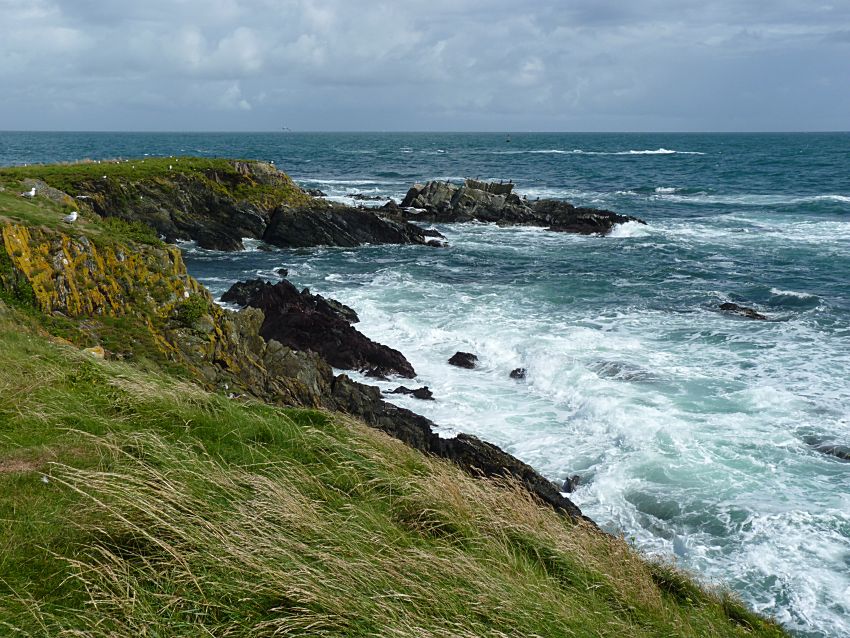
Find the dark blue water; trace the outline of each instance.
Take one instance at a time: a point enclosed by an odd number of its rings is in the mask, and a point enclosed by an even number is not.
[[[846,134],[539,134],[507,135],[453,134],[100,134],[1,133],[0,164],[155,155],[235,156],[271,160],[306,186],[322,188],[333,200],[350,201],[353,192],[400,198],[414,181],[471,178],[513,180],[527,197],[554,197],[644,217],[650,225],[624,224],[609,238],[568,236],[535,229],[504,229],[478,224],[442,227],[451,248],[374,246],[356,249],[256,250],[227,255],[185,246],[188,268],[216,293],[238,278],[274,275],[284,265],[296,283],[345,301],[359,312],[364,333],[404,351],[439,401],[393,400],[430,416],[447,434],[467,430],[505,447],[556,481],[576,472],[584,478],[573,499],[602,526],[623,532],[648,552],[669,555],[708,578],[728,583],[752,605],[805,636],[850,635],[850,464],[813,450],[811,440],[850,444],[850,137]],[[746,321],[716,311],[724,300],[752,306],[772,318],[767,322]],[[448,367],[445,361],[456,349],[479,353],[482,367],[472,372]],[[513,367],[527,367],[528,379],[519,383],[507,377]]]

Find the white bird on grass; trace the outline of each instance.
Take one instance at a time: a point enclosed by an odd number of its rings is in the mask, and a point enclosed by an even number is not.
[[[21,197],[31,198],[35,197],[36,193],[36,187],[32,187],[30,191],[21,193]]]
[[[76,221],[78,217],[79,216],[77,211],[72,211],[70,214],[66,215],[63,219],[63,221],[70,224]]]

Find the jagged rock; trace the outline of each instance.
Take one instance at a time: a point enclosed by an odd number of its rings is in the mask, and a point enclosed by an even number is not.
[[[525,378],[527,373],[526,368],[516,368],[510,372],[510,378],[520,380]]]
[[[586,234],[608,234],[616,224],[632,221],[646,223],[635,217],[617,214],[611,211],[586,208],[577,208],[566,202],[555,200],[541,200],[531,203],[513,192],[513,184],[466,180],[462,186],[446,182],[430,182],[426,184],[416,184],[409,190],[401,204],[407,218],[447,223],[472,221],[495,222],[501,225],[529,225],[546,227],[553,231]]]
[[[272,211],[268,226],[262,236],[263,240],[278,247],[293,248],[326,245],[353,247],[364,244],[425,244],[427,240],[420,228],[403,220],[397,221],[382,217],[372,209],[361,209],[328,202],[321,202],[298,207],[280,207]]]
[[[448,363],[455,366],[470,369],[475,369],[478,357],[471,353],[457,351],[448,361]]]
[[[325,197],[328,195],[321,190],[317,188],[312,188],[314,189],[304,189],[307,194],[313,197]]]
[[[282,277],[287,277],[289,273],[288,269],[286,268],[280,268],[276,270],[276,273]]]
[[[768,320],[768,317],[758,312],[751,308],[738,305],[738,304],[727,302],[719,306],[719,310],[732,314],[734,314],[751,319],[758,320]]]
[[[402,354],[396,350],[372,341],[353,328],[350,324],[356,317],[354,311],[338,302],[330,302],[319,295],[313,295],[307,290],[300,292],[288,281],[283,280],[273,285],[260,279],[236,284],[222,296],[222,300],[261,309],[265,317],[259,333],[267,340],[275,340],[296,350],[309,350],[321,355],[332,367],[365,371],[382,376],[393,374],[410,378],[415,376],[414,369]]]
[[[433,392],[426,386],[420,388],[412,389],[405,386],[399,386],[390,392],[390,394],[401,394],[410,395],[417,399],[428,400],[433,400]]]

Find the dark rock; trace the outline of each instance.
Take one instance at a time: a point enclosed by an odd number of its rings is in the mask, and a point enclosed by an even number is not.
[[[358,201],[385,201],[388,199],[386,197],[378,195],[371,195],[360,193],[349,193],[345,196]]]
[[[612,211],[581,207],[577,208],[566,202],[554,200],[541,200],[534,203],[532,208],[537,216],[543,221],[548,222],[550,231],[583,234],[608,234],[615,225],[633,221],[646,224],[642,220],[629,216],[617,214]]]
[[[447,243],[441,242],[437,240],[430,240],[426,242],[426,245],[431,247],[440,248],[446,247]]]
[[[840,444],[821,435],[812,433],[802,435],[803,440],[809,447],[822,454],[834,457],[843,461],[850,461],[850,446]]]
[[[236,284],[222,296],[222,300],[261,309],[265,316],[259,331],[261,336],[268,341],[273,339],[295,350],[307,350],[320,354],[332,367],[366,371],[371,374],[383,377],[394,374],[410,378],[415,376],[415,370],[399,351],[377,343],[367,338],[350,325],[357,317],[353,310],[342,304],[305,291],[300,292],[286,279],[273,285],[260,279]]]
[[[400,386],[390,392],[390,394],[400,394],[411,395],[415,398],[425,400],[433,400],[433,394],[427,386],[415,389],[408,388],[404,386]]]
[[[527,372],[525,368],[516,368],[510,372],[510,378],[515,379],[522,380],[520,379],[525,379]]]
[[[316,187],[312,189],[304,189],[305,192],[309,195],[313,197],[325,197],[328,195]]]
[[[354,382],[345,375],[340,375],[333,382],[333,409],[341,410],[361,417],[369,424],[421,451],[449,459],[472,475],[490,477],[514,477],[544,503],[573,518],[580,518],[593,524],[572,501],[562,496],[558,487],[538,473],[531,467],[495,446],[470,435],[462,434],[452,439],[441,438],[432,429],[435,425],[427,418],[381,400],[380,391],[376,388]]]
[[[352,247],[368,243],[375,244],[425,244],[427,240],[421,228],[402,220],[395,220],[383,217],[373,209],[354,208],[328,202],[318,202],[307,206],[297,207],[279,207],[272,212],[269,223],[262,238],[266,242],[279,247],[292,248],[325,245]]]
[[[832,443],[823,443],[812,447],[817,451],[826,455],[832,456],[843,461],[850,461],[850,446],[846,446]]]
[[[566,493],[570,493],[574,492],[579,485],[581,481],[581,477],[578,475],[573,475],[564,480],[561,491]]]
[[[448,363],[455,366],[470,369],[475,369],[478,357],[471,353],[457,351],[448,361]]]
[[[276,273],[282,277],[287,277],[289,273],[288,269],[286,268],[281,268],[277,269]]]
[[[727,302],[719,306],[720,310],[728,313],[737,315],[756,320],[766,320],[769,318],[751,308],[738,305],[738,304]]]
[[[616,224],[632,221],[646,223],[636,217],[617,214],[611,211],[586,208],[577,208],[566,202],[555,200],[541,200],[531,203],[513,192],[513,184],[479,182],[475,180],[466,180],[463,185],[456,185],[449,182],[430,182],[426,184],[416,184],[409,190],[401,204],[407,219],[448,223],[473,221],[495,222],[501,225],[526,225],[546,227],[553,231],[586,234],[608,234]]]

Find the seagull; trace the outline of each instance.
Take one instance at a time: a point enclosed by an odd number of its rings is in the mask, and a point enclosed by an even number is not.
[[[78,217],[78,212],[73,210],[70,214],[66,215],[63,219],[63,221],[70,224],[76,221]]]
[[[21,193],[21,197],[31,198],[35,197],[36,193],[36,187],[32,187],[30,191]]]

